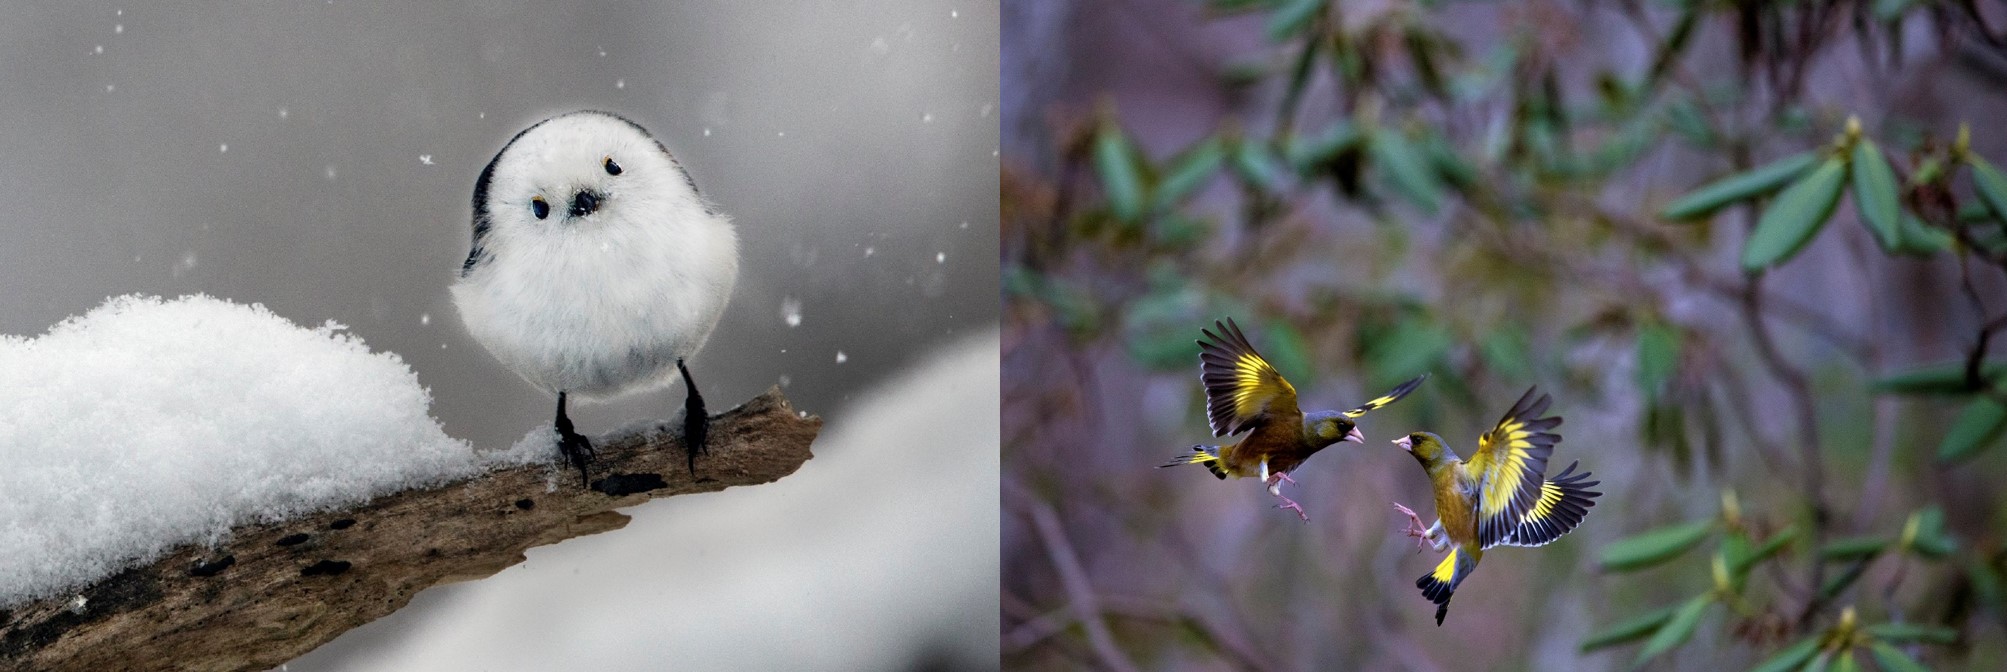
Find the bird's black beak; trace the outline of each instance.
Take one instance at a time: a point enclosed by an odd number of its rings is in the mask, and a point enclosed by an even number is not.
[[[1412,438],[1404,435],[1403,437],[1393,440],[1392,443],[1398,446],[1405,451],[1412,453]]]
[[[581,217],[591,214],[600,206],[601,198],[589,191],[580,191],[575,196],[569,208],[569,214],[573,217]]]
[[[1363,446],[1364,439],[1363,435],[1357,427],[1353,427],[1342,440],[1362,444]]]

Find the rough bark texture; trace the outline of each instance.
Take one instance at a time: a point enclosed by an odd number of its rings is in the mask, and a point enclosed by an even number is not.
[[[811,455],[809,446],[821,427],[821,418],[800,416],[776,388],[712,419],[708,454],[698,460],[695,480],[687,470],[685,451],[674,433],[649,431],[593,439],[598,449],[592,491],[582,488],[576,471],[549,463],[508,468],[435,488],[397,493],[352,508],[281,523],[241,526],[221,548],[182,547],[146,566],[129,569],[82,590],[83,607],[75,610],[72,596],[56,597],[0,611],[0,668],[43,670],[263,670],[290,660],[348,630],[402,608],[418,592],[433,585],[484,578],[521,561],[527,548],[624,527],[630,518],[615,510],[652,499],[771,482],[796,471]]]

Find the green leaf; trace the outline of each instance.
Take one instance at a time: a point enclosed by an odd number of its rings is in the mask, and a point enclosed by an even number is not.
[[[1885,21],[1890,21],[1898,18],[1913,5],[1914,0],[1877,0],[1872,7],[1876,18]]]
[[[1402,133],[1390,129],[1373,133],[1368,139],[1368,148],[1376,164],[1385,171],[1395,189],[1426,212],[1432,214],[1438,209],[1441,188],[1437,174],[1433,171],[1417,149]]]
[[[1897,648],[1884,642],[1874,642],[1870,647],[1870,651],[1879,668],[1885,672],[1928,672],[1928,668],[1920,664]]]
[[[1224,160],[1226,153],[1221,141],[1214,137],[1209,137],[1185,152],[1182,156],[1170,163],[1152,198],[1151,211],[1162,212],[1169,209],[1211,179]]]
[[[1709,593],[1694,597],[1680,607],[1664,625],[1658,629],[1641,650],[1635,661],[1634,666],[1643,664],[1668,650],[1684,643],[1690,638],[1705,610],[1714,600],[1713,594]]]
[[[1864,225],[1871,231],[1884,250],[1894,251],[1901,247],[1901,212],[1894,173],[1878,148],[1871,140],[1863,138],[1855,146],[1850,164],[1854,202]]]
[[[1790,185],[1769,204],[1745,245],[1741,260],[1745,270],[1756,271],[1786,262],[1808,243],[1832,215],[1841,195],[1847,161],[1841,157],[1833,157]]]
[[[1859,672],[1858,661],[1853,651],[1849,650],[1836,652],[1836,663],[1833,667],[1834,672]]]
[[[1800,668],[1801,672],[1826,672],[1835,652],[1831,650],[1821,650],[1817,656],[1806,662],[1804,666]]]
[[[1714,527],[1714,521],[1708,520],[1664,527],[1613,542],[1604,548],[1600,561],[1603,571],[1627,571],[1639,569],[1662,563],[1675,557],[1698,544]]]
[[[1102,127],[1098,134],[1095,150],[1094,161],[1113,214],[1117,219],[1131,223],[1138,221],[1142,215],[1145,196],[1145,188],[1139,164],[1139,155],[1119,129],[1110,124]]]
[[[1658,321],[1650,321],[1640,326],[1637,331],[1637,383],[1648,401],[1657,402],[1677,368],[1679,349],[1679,331]]]
[[[1294,0],[1276,10],[1269,18],[1266,26],[1268,38],[1272,41],[1280,41],[1301,31],[1324,5],[1324,0]]]
[[[1973,399],[1961,412],[1938,448],[1937,459],[1941,462],[1952,462],[1965,459],[1998,442],[2007,426],[2007,407],[1992,397],[1980,396]]]
[[[1284,152],[1286,162],[1297,172],[1306,172],[1313,167],[1334,159],[1342,153],[1359,145],[1362,136],[1355,125],[1348,121],[1342,120],[1314,136],[1299,136],[1293,139]]]
[[[1677,606],[1667,606],[1619,622],[1592,635],[1580,644],[1580,651],[1586,652],[1630,642],[1651,635],[1672,618]]]
[[[1661,211],[1661,217],[1670,220],[1695,220],[1706,216],[1730,204],[1774,191],[1805,172],[1817,161],[1817,155],[1811,151],[1785,157],[1760,167],[1721,178],[1705,185],[1673,201]]]
[[[1818,652],[1822,636],[1815,634],[1781,650],[1755,667],[1750,672],[1789,672],[1802,666]]]
[[[1863,557],[1880,553],[1892,543],[1890,538],[1868,535],[1843,538],[1829,541],[1819,550],[1820,558],[1827,560],[1838,560]]]
[[[1186,369],[1197,359],[1199,350],[1189,327],[1202,311],[1203,298],[1200,292],[1179,286],[1167,286],[1137,299],[1122,312],[1123,335],[1129,355],[1146,368],[1163,371]]]
[[[1791,525],[1772,535],[1761,544],[1744,556],[1737,558],[1731,558],[1731,571],[1740,574],[1744,574],[1756,564],[1774,556],[1795,539],[1798,533],[1796,525]]]
[[[1897,250],[1902,253],[1920,256],[1927,256],[1944,250],[1952,246],[1953,238],[1942,230],[1927,225],[1910,213],[1904,211],[1899,218],[1899,245]]]
[[[1982,200],[1989,207],[1996,218],[2007,219],[2007,175],[2003,175],[2001,171],[1977,155],[1968,155],[1967,161],[1973,171],[1973,182],[1975,190]]]
[[[1244,138],[1238,142],[1233,158],[1233,168],[1246,180],[1272,193],[1281,191],[1284,187],[1284,181],[1266,144],[1260,141],[1248,138]]]
[[[1859,579],[1865,572],[1870,563],[1865,561],[1860,561],[1851,565],[1843,572],[1829,576],[1821,586],[1819,593],[1820,599],[1832,599]]]
[[[1940,644],[1950,644],[1956,641],[1958,633],[1955,629],[1942,626],[1917,623],[1881,623],[1865,627],[1865,631],[1878,640],[1891,643],[1924,642]]]
[[[1941,508],[1932,506],[1912,514],[1910,522],[1906,523],[1903,537],[1907,542],[1907,546],[1917,554],[1927,558],[1941,558],[1956,550],[1957,544],[1955,538],[1945,531],[1943,525],[1943,512]]]
[[[1966,364],[1963,360],[1923,366],[1901,373],[1882,377],[1871,384],[1869,390],[1876,393],[1915,394],[1966,394],[1976,390],[1966,379]],[[1985,382],[2007,378],[2007,360],[1982,361],[1980,368],[1980,376]]]
[[[2007,609],[2007,590],[2003,590],[2002,580],[1999,574],[1982,559],[1974,558],[1968,560],[1966,569],[1981,608],[1991,611],[1997,616]]]

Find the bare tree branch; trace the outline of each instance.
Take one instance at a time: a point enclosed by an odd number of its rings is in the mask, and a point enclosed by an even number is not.
[[[624,527],[630,517],[615,510],[658,498],[771,482],[794,472],[807,460],[822,419],[798,414],[775,387],[742,405],[712,419],[708,454],[697,462],[698,475],[689,474],[679,437],[652,429],[599,438],[593,490],[580,488],[573,472],[542,463],[499,469],[464,481],[393,494],[350,508],[278,523],[239,526],[221,547],[184,546],[145,566],[128,569],[79,591],[81,606],[67,594],[0,611],[0,669],[192,670],[264,670],[290,660],[351,629],[400,609],[427,586],[484,578],[523,560],[525,549]]]

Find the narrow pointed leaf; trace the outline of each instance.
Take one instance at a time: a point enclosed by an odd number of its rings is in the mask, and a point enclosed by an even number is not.
[[[1590,636],[1579,645],[1582,653],[1626,643],[1649,636],[1671,619],[1677,609],[1676,605],[1662,608],[1623,620]]]
[[[1886,672],[1928,672],[1928,668],[1917,662],[1899,649],[1885,642],[1876,642],[1871,645],[1870,651],[1880,669]]]
[[[1940,462],[1950,462],[1965,459],[1998,442],[2007,426],[2007,407],[1992,397],[1978,395],[1960,413],[1938,449],[1937,457]]]
[[[1808,661],[1804,666],[1800,668],[1801,672],[1826,672],[1831,662],[1835,652],[1831,650],[1824,650],[1819,652],[1817,656]]]
[[[1644,568],[1667,561],[1693,547],[1706,537],[1713,528],[1713,521],[1700,521],[1692,523],[1664,527],[1613,542],[1604,548],[1600,562],[1604,571],[1626,571]]]
[[[1691,637],[1706,609],[1713,601],[1713,594],[1703,594],[1690,600],[1681,606],[1664,625],[1660,627],[1641,649],[1634,665],[1640,665],[1685,642]]]
[[[1293,0],[1271,14],[1267,23],[1267,35],[1271,41],[1280,41],[1299,32],[1316,14],[1324,5],[1325,0]]]
[[[1246,180],[1272,193],[1281,191],[1285,186],[1282,176],[1266,143],[1253,139],[1241,139],[1233,155],[1233,166],[1236,172]]]
[[[1151,210],[1159,212],[1166,210],[1189,195],[1213,177],[1223,162],[1226,154],[1221,142],[1216,138],[1208,138],[1192,148],[1168,167],[1153,196]]]
[[[1976,389],[1967,380],[1966,364],[1963,360],[1924,366],[1878,379],[1870,385],[1870,391],[1877,393],[1916,394],[1968,394]],[[1981,362],[1980,375],[1982,382],[2000,379],[2007,376],[2007,359]]]
[[[1745,270],[1755,271],[1786,262],[1808,243],[1832,215],[1842,192],[1847,162],[1839,156],[1828,159],[1812,171],[1791,184],[1768,205],[1746,243],[1741,260]]]
[[[1853,651],[1847,650],[1838,652],[1832,669],[1836,672],[1859,672],[1858,660]]]
[[[1811,168],[1819,157],[1812,151],[1785,157],[1748,171],[1727,176],[1707,184],[1673,201],[1661,211],[1661,217],[1671,220],[1694,220],[1699,219],[1733,203],[1775,191]]]
[[[1795,539],[1798,533],[1796,526],[1792,525],[1781,530],[1771,536],[1743,557],[1732,559],[1731,571],[1741,574],[1745,573],[1755,565],[1775,555]]]
[[[1332,160],[1347,150],[1355,147],[1361,142],[1362,136],[1355,125],[1348,121],[1341,120],[1325,130],[1314,135],[1296,136],[1285,150],[1284,158],[1292,168],[1300,172],[1307,172],[1310,168]]]
[[[1809,661],[1818,650],[1821,642],[1821,636],[1816,634],[1799,641],[1780,651],[1753,668],[1749,672],[1790,672],[1799,668]]]
[[[1925,642],[1941,644],[1949,644],[1956,641],[1958,633],[1955,629],[1942,626],[1914,623],[1881,623],[1866,627],[1865,631],[1877,639],[1891,643]]]
[[[1901,247],[1901,214],[1895,176],[1878,147],[1870,140],[1864,138],[1856,143],[1850,164],[1851,170],[1853,199],[1862,221],[1873,234],[1884,250],[1894,251]]]
[[[1663,323],[1652,322],[1639,326],[1637,336],[1637,383],[1647,400],[1657,401],[1678,367],[1679,332]]]
[[[1925,256],[1945,250],[1951,246],[1953,238],[1942,230],[1927,225],[1910,213],[1904,211],[1899,218],[1899,232],[1900,244],[1897,251],[1907,254]]]
[[[1112,213],[1119,219],[1126,222],[1136,222],[1142,214],[1145,197],[1144,182],[1137,163],[1139,158],[1134,148],[1118,129],[1108,125],[1098,133],[1094,157],[1095,166],[1107,196]]]
[[[1997,168],[1978,156],[1968,156],[1967,161],[1973,171],[1974,189],[1996,218],[2007,219],[2007,177]]]
[[[1441,187],[1437,177],[1416,147],[1400,131],[1384,130],[1373,134],[1369,139],[1369,149],[1376,164],[1383,170],[1396,190],[1427,212],[1433,214],[1439,205]]]
[[[1843,538],[1827,542],[1820,550],[1820,558],[1828,560],[1838,560],[1862,557],[1879,553],[1893,543],[1889,538],[1869,535]]]

